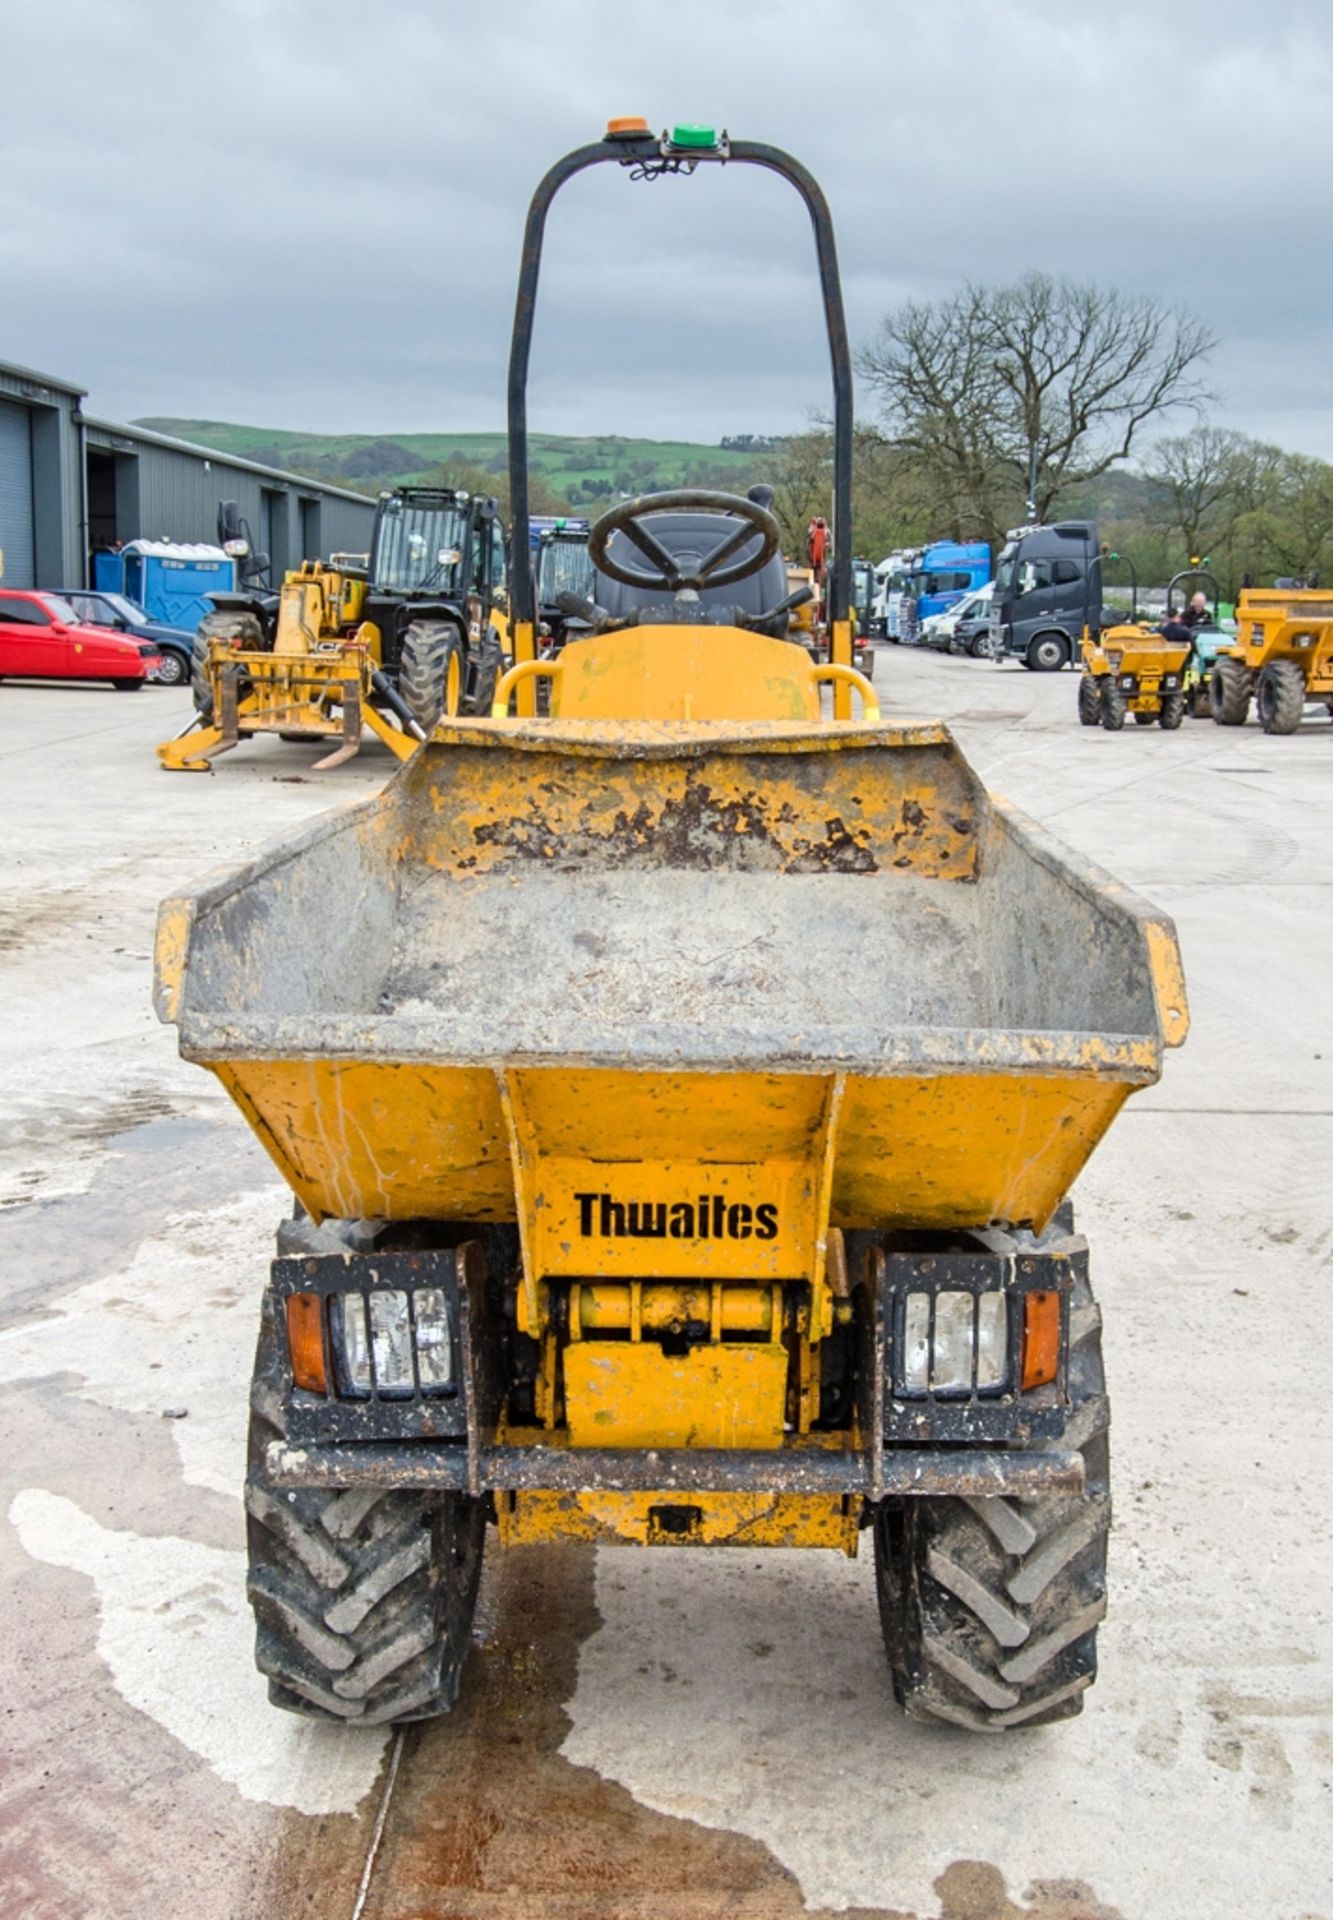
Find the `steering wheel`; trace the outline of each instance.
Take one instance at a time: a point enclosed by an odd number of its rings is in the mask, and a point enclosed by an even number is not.
[[[715,491],[684,489],[641,497],[621,503],[599,518],[589,533],[589,554],[595,568],[624,585],[670,592],[728,585],[757,573],[779,550],[781,538],[778,522],[769,510],[746,498]],[[744,524],[726,535],[712,550],[690,565],[681,564],[660,542],[645,523],[651,516],[664,513],[705,513],[740,518]],[[649,569],[636,568],[611,558],[608,550],[611,537],[619,531],[652,564]],[[735,561],[732,557],[758,534],[761,547],[751,556]]]

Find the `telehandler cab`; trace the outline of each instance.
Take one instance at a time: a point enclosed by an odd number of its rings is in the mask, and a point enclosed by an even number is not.
[[[277,595],[254,588],[213,597],[216,610],[204,618],[196,634],[192,681],[196,717],[182,733],[156,750],[169,770],[206,771],[212,760],[258,732],[337,743],[316,768],[334,767],[356,753],[366,725],[401,759],[411,754],[442,716],[488,711],[504,661],[504,537],[494,499],[445,488],[411,487],[381,494],[369,556],[334,556],[329,566],[311,560],[286,575]]]
[[[499,681],[492,718],[448,718],[384,789],[160,910],[157,1007],[238,1103],[297,1197],[262,1302],[246,1495],[258,1659],[277,1705],[359,1725],[427,1718],[453,1705],[468,1648],[483,1542],[628,1542],[658,1548],[856,1546],[869,1529],[892,1684],[909,1714],[987,1731],[1036,1726],[1076,1713],[1095,1672],[1109,1521],[1106,1397],[1087,1255],[1063,1196],[1129,1094],[1154,1082],[1189,1021],[1172,923],[988,795],[941,723],[882,721],[869,683],[850,666],[851,369],[830,217],[814,178],[780,150],[686,126],[662,135],[626,121],[550,169],[528,214],[509,368],[515,665]],[[774,172],[798,192],[813,224],[835,386],[832,662],[820,666],[790,633],[778,525],[763,498],[682,492],[622,503],[594,526],[586,633],[541,660],[529,541],[526,381],[544,222],[558,188],[594,165],[647,179],[724,163]]]

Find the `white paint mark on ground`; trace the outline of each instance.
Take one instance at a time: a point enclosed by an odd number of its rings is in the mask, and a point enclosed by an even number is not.
[[[151,1537],[103,1527],[67,1498],[30,1488],[14,1498],[9,1515],[31,1557],[86,1575],[95,1583],[100,1611],[97,1647],[120,1694],[197,1755],[246,1799],[314,1815],[353,1812],[377,1780],[387,1736],[384,1729],[353,1730],[304,1722],[272,1708],[253,1662],[251,1618],[244,1591],[245,1555],[169,1536]]]
[[[291,1202],[284,1188],[263,1188],[217,1210],[171,1216],[159,1237],[144,1241],[127,1267],[61,1297],[50,1316],[0,1332],[0,1382],[73,1374],[80,1397],[129,1414],[160,1416],[165,1408],[185,1406],[188,1417],[169,1422],[186,1482],[237,1498],[243,1483],[250,1369],[258,1325],[259,1285],[271,1257],[275,1224]]]

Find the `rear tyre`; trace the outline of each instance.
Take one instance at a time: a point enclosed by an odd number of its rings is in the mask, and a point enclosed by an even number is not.
[[[441,620],[417,620],[409,624],[403,639],[399,670],[399,692],[417,723],[428,736],[442,718],[457,716],[462,709],[466,682],[466,654],[461,632],[452,622]]]
[[[271,1703],[317,1720],[377,1725],[433,1718],[454,1705],[469,1644],[484,1545],[485,1503],[459,1494],[278,1489],[268,1479],[265,1457],[268,1443],[284,1436],[285,1365],[275,1303],[269,1294],[265,1302],[253,1381],[246,1499],[249,1558],[248,1592],[256,1623],[256,1664],[268,1678]]]
[[[1297,731],[1302,718],[1305,701],[1305,682],[1299,666],[1292,660],[1271,661],[1260,673],[1256,690],[1256,704],[1261,728],[1268,734],[1289,734]]]
[[[1164,695],[1157,719],[1161,728],[1165,730],[1175,730],[1180,727],[1185,716],[1186,698],[1184,692],[1176,691]]]
[[[272,641],[257,616],[246,612],[217,612],[203,617],[194,638],[191,668],[191,688],[196,711],[205,717],[211,713],[213,705],[212,688],[207,670],[207,659],[210,642],[215,639],[225,642],[228,647],[244,651],[271,651]],[[242,697],[249,687],[249,681],[242,680],[237,693]]]
[[[1100,725],[1106,730],[1115,731],[1123,729],[1126,716],[1126,696],[1124,691],[1117,683],[1113,675],[1103,677],[1099,706]]]
[[[1157,716],[1151,713],[1135,710],[1133,714],[1134,724],[1138,727],[1149,727],[1155,724]]]
[[[1086,727],[1097,726],[1100,718],[1100,697],[1097,680],[1091,673],[1082,673],[1079,681],[1077,702],[1079,723]]]
[[[125,692],[138,692],[146,682],[142,679],[137,679],[121,677],[112,679],[111,683],[115,690]]]
[[[1047,633],[1036,636],[1029,645],[1025,661],[1031,670],[1038,672],[1057,671],[1064,667],[1070,656],[1067,642],[1061,634]]]
[[[1243,726],[1248,719],[1252,688],[1252,674],[1240,661],[1225,657],[1215,663],[1209,678],[1209,696],[1211,713],[1215,722],[1224,726]]]
[[[1081,1495],[1047,1495],[1034,1500],[913,1498],[885,1504],[875,1516],[875,1563],[881,1621],[896,1697],[909,1717],[991,1732],[1043,1726],[1076,1715],[1097,1672],[1096,1632],[1106,1606],[1106,1552],[1110,1521],[1108,1433],[1109,1418],[1100,1348],[1100,1314],[1085,1283],[1079,1283],[1072,1306],[1069,1376],[1071,1408],[1062,1447],[1075,1446],[1083,1453],[1087,1485]]]

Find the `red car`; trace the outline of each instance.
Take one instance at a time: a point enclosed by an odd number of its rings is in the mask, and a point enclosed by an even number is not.
[[[0,589],[0,678],[104,680],[121,690],[138,690],[161,662],[155,645],[80,621],[70,604],[52,592]]]

